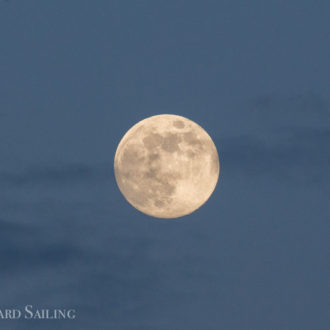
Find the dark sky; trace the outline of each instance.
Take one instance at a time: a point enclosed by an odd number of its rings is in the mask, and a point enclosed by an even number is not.
[[[38,307],[77,308],[78,318],[74,321],[61,321],[61,329],[226,330],[236,329],[271,330],[328,330],[327,307],[328,246],[330,137],[330,2],[326,0],[210,1],[157,0],[141,1],[32,0],[28,1],[11,0],[0,3],[0,308],[33,304]],[[124,200],[115,184],[112,165],[116,147],[124,133],[139,120],[161,113],[172,113],[187,117],[203,126],[214,140],[220,154],[221,170],[219,183],[208,203],[191,215],[177,220],[158,220],[139,213]],[[48,322],[0,321],[0,329],[58,329],[58,323]]]

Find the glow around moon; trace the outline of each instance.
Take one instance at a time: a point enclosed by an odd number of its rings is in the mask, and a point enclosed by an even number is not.
[[[175,218],[192,213],[206,202],[215,189],[219,177],[220,165],[217,150],[211,138],[204,129],[194,122],[182,116],[164,114],[150,117],[139,122],[126,133],[120,142],[115,155],[114,164],[115,177],[120,190],[128,202],[137,209],[144,213],[154,217],[163,218]]]

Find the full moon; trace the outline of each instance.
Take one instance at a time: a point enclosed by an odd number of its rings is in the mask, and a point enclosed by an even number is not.
[[[182,116],[163,114],[147,118],[139,122],[129,129],[120,142],[117,148],[114,161],[114,169],[116,181],[121,192],[129,203],[138,210],[148,215],[159,218],[175,218],[187,215],[195,211],[207,201],[217,185],[220,169],[219,159],[216,147],[211,138],[203,128],[194,122]]]

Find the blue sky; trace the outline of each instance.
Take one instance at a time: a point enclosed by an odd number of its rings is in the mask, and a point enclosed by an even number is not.
[[[244,329],[294,330],[327,329],[326,304],[326,263],[329,188],[330,88],[330,43],[329,2],[320,0],[264,1],[76,1],[11,1],[0,1],[0,280],[0,308],[33,303],[40,306],[75,306],[80,314],[75,323],[63,323],[63,329],[89,329],[93,326],[121,329],[187,329],[191,330]],[[203,126],[213,138],[219,152],[221,167],[219,184],[207,204],[190,216],[174,221],[155,220],[136,211],[124,200],[115,184],[112,165],[116,147],[124,133],[140,119],[163,112],[185,116]],[[26,327],[45,329],[45,323],[28,323]],[[4,329],[11,329],[12,323],[4,323]],[[57,324],[49,323],[46,328],[56,328]]]

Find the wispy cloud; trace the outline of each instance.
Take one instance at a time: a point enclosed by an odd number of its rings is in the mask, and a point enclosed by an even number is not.
[[[113,172],[109,169],[107,172],[104,167],[95,167],[85,164],[64,164],[62,165],[46,166],[42,167],[38,166],[32,166],[20,171],[8,171],[8,170],[0,172],[0,182],[3,184],[24,185],[31,184],[54,183],[61,184],[77,182],[103,177],[103,178],[108,176]]]
[[[244,175],[256,176],[265,175],[276,178],[293,179],[297,181],[320,184],[324,186],[323,179],[329,175],[330,153],[329,147],[330,135],[330,114],[328,105],[324,100],[314,95],[307,94],[294,97],[288,97],[266,96],[258,98],[248,105],[248,111],[254,118],[256,124],[254,129],[245,134],[224,138],[217,144],[221,147],[223,169]]]
[[[257,122],[272,128],[276,129],[280,127],[323,126],[327,123],[330,124],[330,106],[324,98],[314,93],[304,93],[306,94],[288,95],[263,95],[251,100],[246,104],[247,112],[255,118]]]
[[[79,248],[74,246],[66,241],[55,242],[49,238],[49,235],[46,230],[39,227],[28,226],[23,224],[19,224],[6,221],[0,219],[0,244],[1,266],[4,269],[8,272],[27,267],[46,267],[50,264],[55,265],[59,263],[65,263],[73,258],[76,259],[82,254]]]

